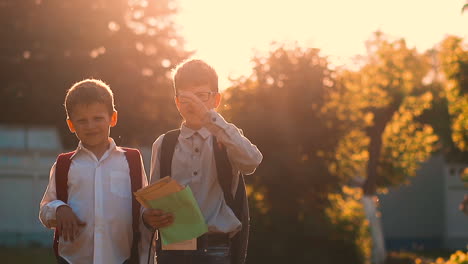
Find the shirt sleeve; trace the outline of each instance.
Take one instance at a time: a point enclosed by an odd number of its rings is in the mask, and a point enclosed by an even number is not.
[[[49,228],[56,227],[52,224],[56,221],[56,209],[61,206],[67,204],[60,200],[57,200],[56,188],[55,177],[55,171],[56,165],[55,162],[51,169],[50,174],[49,182],[46,190],[42,199],[40,203],[39,218],[41,222],[45,227]]]
[[[224,118],[220,114],[213,110],[210,110],[209,115],[209,119],[207,122],[206,127],[218,140],[221,143],[226,147],[227,153],[232,165],[244,174],[252,174],[261,162],[263,158],[263,156],[256,146],[249,141],[243,134],[241,130],[237,128],[234,124],[226,122]]]

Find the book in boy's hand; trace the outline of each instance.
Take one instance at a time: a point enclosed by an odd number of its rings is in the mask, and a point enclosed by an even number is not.
[[[146,208],[150,208],[147,202],[153,200],[154,200],[172,193],[176,192],[181,191],[184,187],[170,177],[167,176],[135,192],[136,199]]]
[[[137,200],[146,208],[158,209],[174,214],[174,222],[170,226],[159,229],[161,236],[163,245],[167,245],[192,239],[202,235],[208,231],[204,218],[189,186],[184,187],[170,177],[167,176],[154,183],[134,193]]]

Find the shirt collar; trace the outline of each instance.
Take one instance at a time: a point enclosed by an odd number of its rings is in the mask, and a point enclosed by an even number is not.
[[[190,128],[189,128],[183,123],[180,130],[182,131],[180,133],[183,138],[187,139],[191,137],[197,132],[203,139],[207,139],[211,134],[207,128],[206,130],[205,126],[198,130],[194,130]]]
[[[110,144],[108,150],[106,150],[106,152],[115,151],[124,152],[126,151],[119,147],[118,147],[113,139],[109,137],[109,142]],[[81,141],[78,144],[78,146],[74,154],[72,155],[70,159],[71,159],[79,152],[86,151],[90,152],[83,144]]]

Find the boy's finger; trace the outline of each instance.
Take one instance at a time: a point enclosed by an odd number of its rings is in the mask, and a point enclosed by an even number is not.
[[[60,237],[62,230],[62,223],[61,221],[57,221],[56,225],[56,229]]]
[[[165,213],[161,210],[157,209],[152,209],[148,211],[148,215],[153,216],[159,216],[164,214]]]
[[[69,233],[69,239],[72,243],[74,239],[74,235],[75,229],[73,226],[74,225],[70,226]]]
[[[78,218],[76,219],[77,221],[77,225],[80,226],[85,226],[86,224],[86,222],[82,221]]]
[[[77,224],[79,223],[77,223],[74,234],[74,238],[76,238],[78,235],[80,230],[80,226]]]
[[[69,231],[67,227],[63,226],[62,229],[62,236],[64,240],[64,241],[68,241],[68,233]]]
[[[172,223],[173,225],[174,220],[172,219],[168,219],[168,220],[164,222],[163,227],[166,227],[171,225]]]
[[[162,222],[167,220],[171,218],[173,216],[169,214],[165,214],[163,215],[159,217],[158,216],[158,221],[161,221]]]
[[[73,228],[72,225],[73,225],[72,222],[68,222],[65,224],[64,231],[66,231],[67,241],[71,241],[72,237]]]

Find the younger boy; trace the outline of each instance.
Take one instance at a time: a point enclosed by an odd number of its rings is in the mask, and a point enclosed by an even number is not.
[[[160,136],[153,145],[150,182],[154,182],[170,173],[171,177],[183,185],[190,186],[208,226],[209,232],[196,239],[196,250],[163,250],[158,252],[157,260],[158,264],[180,264],[184,263],[203,264],[215,263],[234,264],[231,258],[231,239],[243,228],[241,220],[237,218],[233,210],[228,204],[225,197],[233,197],[223,191],[232,192],[232,196],[236,194],[237,186],[244,183],[238,173],[249,174],[253,173],[263,158],[257,147],[250,142],[235,125],[226,122],[222,116],[214,110],[220,105],[221,96],[218,91],[218,78],[214,69],[202,60],[188,60],[180,65],[175,69],[173,78],[175,94],[175,103],[184,121],[177,135],[176,142],[169,153],[169,168],[161,173],[161,165],[165,165],[163,160],[167,160],[166,154],[161,151],[165,139],[172,131]],[[174,219],[172,214],[155,209],[143,211],[143,221],[154,228],[159,228],[171,225]],[[223,149],[227,156],[226,160],[229,170],[223,175],[218,175],[220,163],[218,157],[218,149]],[[229,190],[222,186],[225,182],[232,187]],[[220,176],[225,177],[226,181],[220,182]],[[242,257],[235,263],[240,263],[244,261]]]
[[[146,186],[147,182],[141,157],[137,150],[118,147],[109,135],[111,127],[117,124],[117,112],[114,107],[113,93],[108,86],[100,80],[88,79],[75,84],[68,90],[65,100],[68,127],[80,141],[77,148],[73,153],[63,154],[52,167],[48,185],[40,205],[39,219],[48,228],[56,228],[58,247],[54,244],[58,263],[82,264],[91,263],[97,264],[122,263],[145,263],[147,247],[139,243],[140,217],[140,208],[132,197],[132,188],[139,188]],[[62,169],[67,159],[69,168]]]

